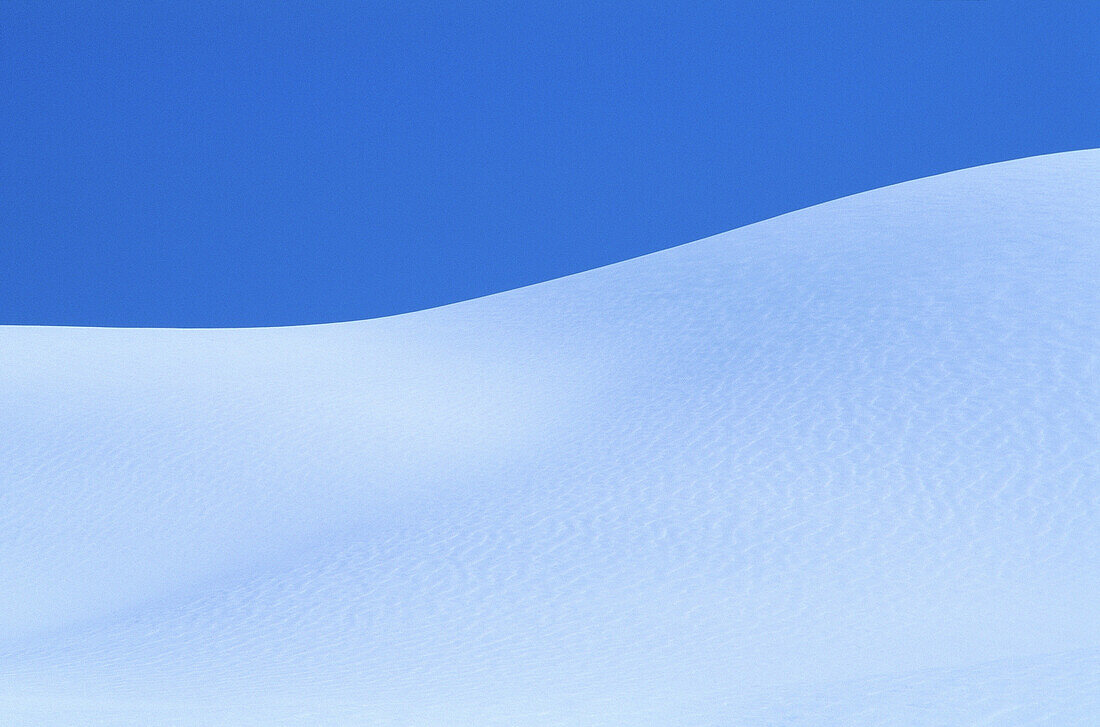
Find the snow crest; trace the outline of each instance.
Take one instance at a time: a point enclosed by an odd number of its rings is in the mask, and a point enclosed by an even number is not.
[[[992,164],[863,193],[609,267],[461,304],[378,320],[291,328],[203,330],[0,327],[0,723],[26,725],[378,725],[1091,724],[1100,710],[1100,252],[1100,151],[1082,151]]]

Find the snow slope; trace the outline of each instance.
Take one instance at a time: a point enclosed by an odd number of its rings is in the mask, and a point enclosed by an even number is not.
[[[1094,724],[1100,700],[1100,151],[1082,151],[980,167],[867,192],[621,264],[465,303],[386,319],[292,328],[214,330],[0,327],[0,725],[761,725]]]

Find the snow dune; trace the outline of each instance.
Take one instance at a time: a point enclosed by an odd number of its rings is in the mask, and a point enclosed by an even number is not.
[[[1100,151],[1081,151],[978,167],[863,193],[641,258],[515,291],[392,318],[294,328],[189,330],[0,327],[0,725],[756,725],[1095,724],[1100,698]]]

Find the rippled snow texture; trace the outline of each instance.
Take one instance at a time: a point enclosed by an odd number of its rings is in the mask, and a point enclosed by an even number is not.
[[[16,725],[931,725],[1096,724],[1100,699],[1100,151],[1027,159],[957,172],[864,193],[610,267],[461,304],[386,319],[296,328],[215,330],[0,327],[0,723]]]

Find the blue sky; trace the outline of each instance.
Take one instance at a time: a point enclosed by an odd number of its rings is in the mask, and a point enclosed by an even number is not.
[[[1100,4],[946,2],[804,3],[743,9],[735,4],[406,4],[38,3],[0,3],[0,222],[0,323],[136,326],[243,326],[309,323],[380,316],[448,303],[565,275],[675,245],[837,197],[938,172],[1029,155],[1100,146]]]

